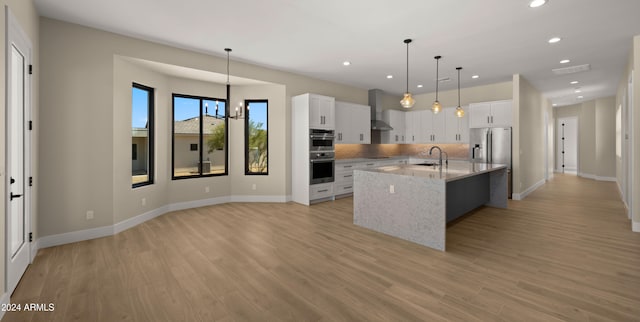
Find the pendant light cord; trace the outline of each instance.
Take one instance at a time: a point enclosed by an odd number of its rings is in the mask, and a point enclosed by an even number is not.
[[[463,68],[459,67],[457,68],[458,72],[458,107],[460,107],[460,70]]]
[[[437,65],[436,76],[436,101],[438,101],[438,96],[439,76],[439,62],[440,56],[436,56]]]

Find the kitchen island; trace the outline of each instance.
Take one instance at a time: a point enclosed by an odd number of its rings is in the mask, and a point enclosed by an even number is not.
[[[507,166],[498,164],[474,163],[463,161],[453,161],[446,167],[418,165],[399,165],[359,170],[354,170],[354,224],[429,247],[444,251],[446,238],[446,224],[476,208],[484,205],[501,208],[507,208]]]

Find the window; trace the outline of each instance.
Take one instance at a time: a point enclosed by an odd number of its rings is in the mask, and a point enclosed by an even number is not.
[[[268,100],[245,100],[245,175],[268,175]]]
[[[227,141],[226,100],[222,99],[210,98],[177,94],[173,94],[173,147],[172,156],[173,172],[172,179],[178,179],[227,174]]]
[[[154,173],[154,89],[140,84],[133,83],[132,88],[132,187],[137,187],[152,184]]]

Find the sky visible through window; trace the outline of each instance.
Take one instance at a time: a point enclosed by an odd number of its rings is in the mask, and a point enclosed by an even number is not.
[[[148,96],[148,91],[139,88],[133,87],[132,94],[132,128],[146,128],[148,119],[148,103],[149,105]]]
[[[249,111],[251,120],[257,123],[261,123],[262,124],[260,128],[261,129],[266,129],[267,121],[267,103],[265,102],[251,102],[250,105],[250,109]]]

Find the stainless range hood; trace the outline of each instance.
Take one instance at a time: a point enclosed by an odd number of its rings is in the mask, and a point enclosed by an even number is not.
[[[368,102],[370,106],[371,110],[371,130],[386,131],[393,130],[393,128],[388,124],[381,120],[382,104],[382,97],[383,91],[379,89],[371,89],[368,93]]]

